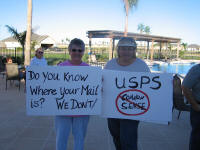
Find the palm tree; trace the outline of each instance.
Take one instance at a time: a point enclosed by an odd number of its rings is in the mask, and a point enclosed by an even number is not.
[[[149,26],[145,26],[144,31],[146,34],[150,34],[150,27]]]
[[[70,39],[66,37],[66,39],[65,39],[68,44],[71,40]]]
[[[10,32],[13,36],[13,38],[17,40],[20,44],[22,47],[22,56],[24,60],[24,51],[25,43],[26,35],[26,31],[19,33],[18,32],[16,28],[15,30],[15,28],[8,25],[6,25],[6,26],[8,30],[8,32]]]
[[[141,23],[137,25],[139,26],[138,27],[137,30],[140,31],[141,35],[144,31],[145,27],[145,25]]]
[[[181,45],[182,45],[184,49],[185,51],[188,45],[187,43],[182,43]]]
[[[133,8],[133,7],[137,7],[138,0],[123,0],[125,9],[126,16],[125,27],[124,36],[127,36],[128,28],[128,18],[129,10]]]
[[[32,26],[32,0],[28,0],[28,5],[27,20],[27,31],[26,42],[25,57],[25,63],[24,61],[25,66],[29,65],[30,63],[31,46],[31,42]]]

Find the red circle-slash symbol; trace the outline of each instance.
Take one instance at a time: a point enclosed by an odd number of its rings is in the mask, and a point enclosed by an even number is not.
[[[147,94],[140,90],[134,89],[130,89],[122,92],[118,95],[115,102],[117,110],[122,114],[124,115],[131,116],[141,115],[145,113],[149,110],[150,106],[150,103],[149,98]],[[125,107],[119,107],[125,104],[129,106]]]

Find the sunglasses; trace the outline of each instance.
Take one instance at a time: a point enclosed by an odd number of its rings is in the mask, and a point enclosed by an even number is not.
[[[134,47],[126,47],[120,46],[119,45],[118,50],[123,51],[131,51],[129,52],[136,50],[136,48]]]
[[[73,49],[70,51],[75,52],[79,52],[80,53],[84,51],[80,49]]]
[[[41,51],[37,52],[40,54],[43,54],[43,52]]]

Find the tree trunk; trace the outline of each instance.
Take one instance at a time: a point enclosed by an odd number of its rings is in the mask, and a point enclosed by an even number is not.
[[[129,8],[129,4],[128,0],[124,0],[125,8],[126,14],[125,23],[125,27],[124,36],[127,37],[128,27],[128,18]]]
[[[24,65],[26,66],[30,64],[30,60],[31,46],[31,41],[32,25],[32,0],[28,0],[28,4],[27,17],[27,29],[26,38],[25,53],[25,61]]]
[[[126,15],[125,26],[124,36],[127,37],[128,27],[128,15]]]

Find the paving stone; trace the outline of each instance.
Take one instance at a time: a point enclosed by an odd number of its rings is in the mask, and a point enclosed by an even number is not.
[[[54,121],[54,117],[50,116],[43,117],[27,116],[26,113],[26,106],[24,88],[24,83],[22,82],[20,91],[18,91],[18,88],[14,86],[10,86],[6,92],[5,89],[5,77],[4,79],[0,77],[0,141],[0,150],[55,150],[55,140]],[[180,118],[177,120],[178,111],[174,110],[173,114],[173,118],[172,122],[168,125],[141,122],[139,128],[139,137],[138,144],[139,150],[188,150],[190,132],[191,130],[188,112],[182,112]],[[115,150],[113,142],[107,126],[107,119],[96,116],[91,116],[85,141],[85,149],[88,150]],[[73,137],[71,133],[68,142],[68,150],[73,150]]]

